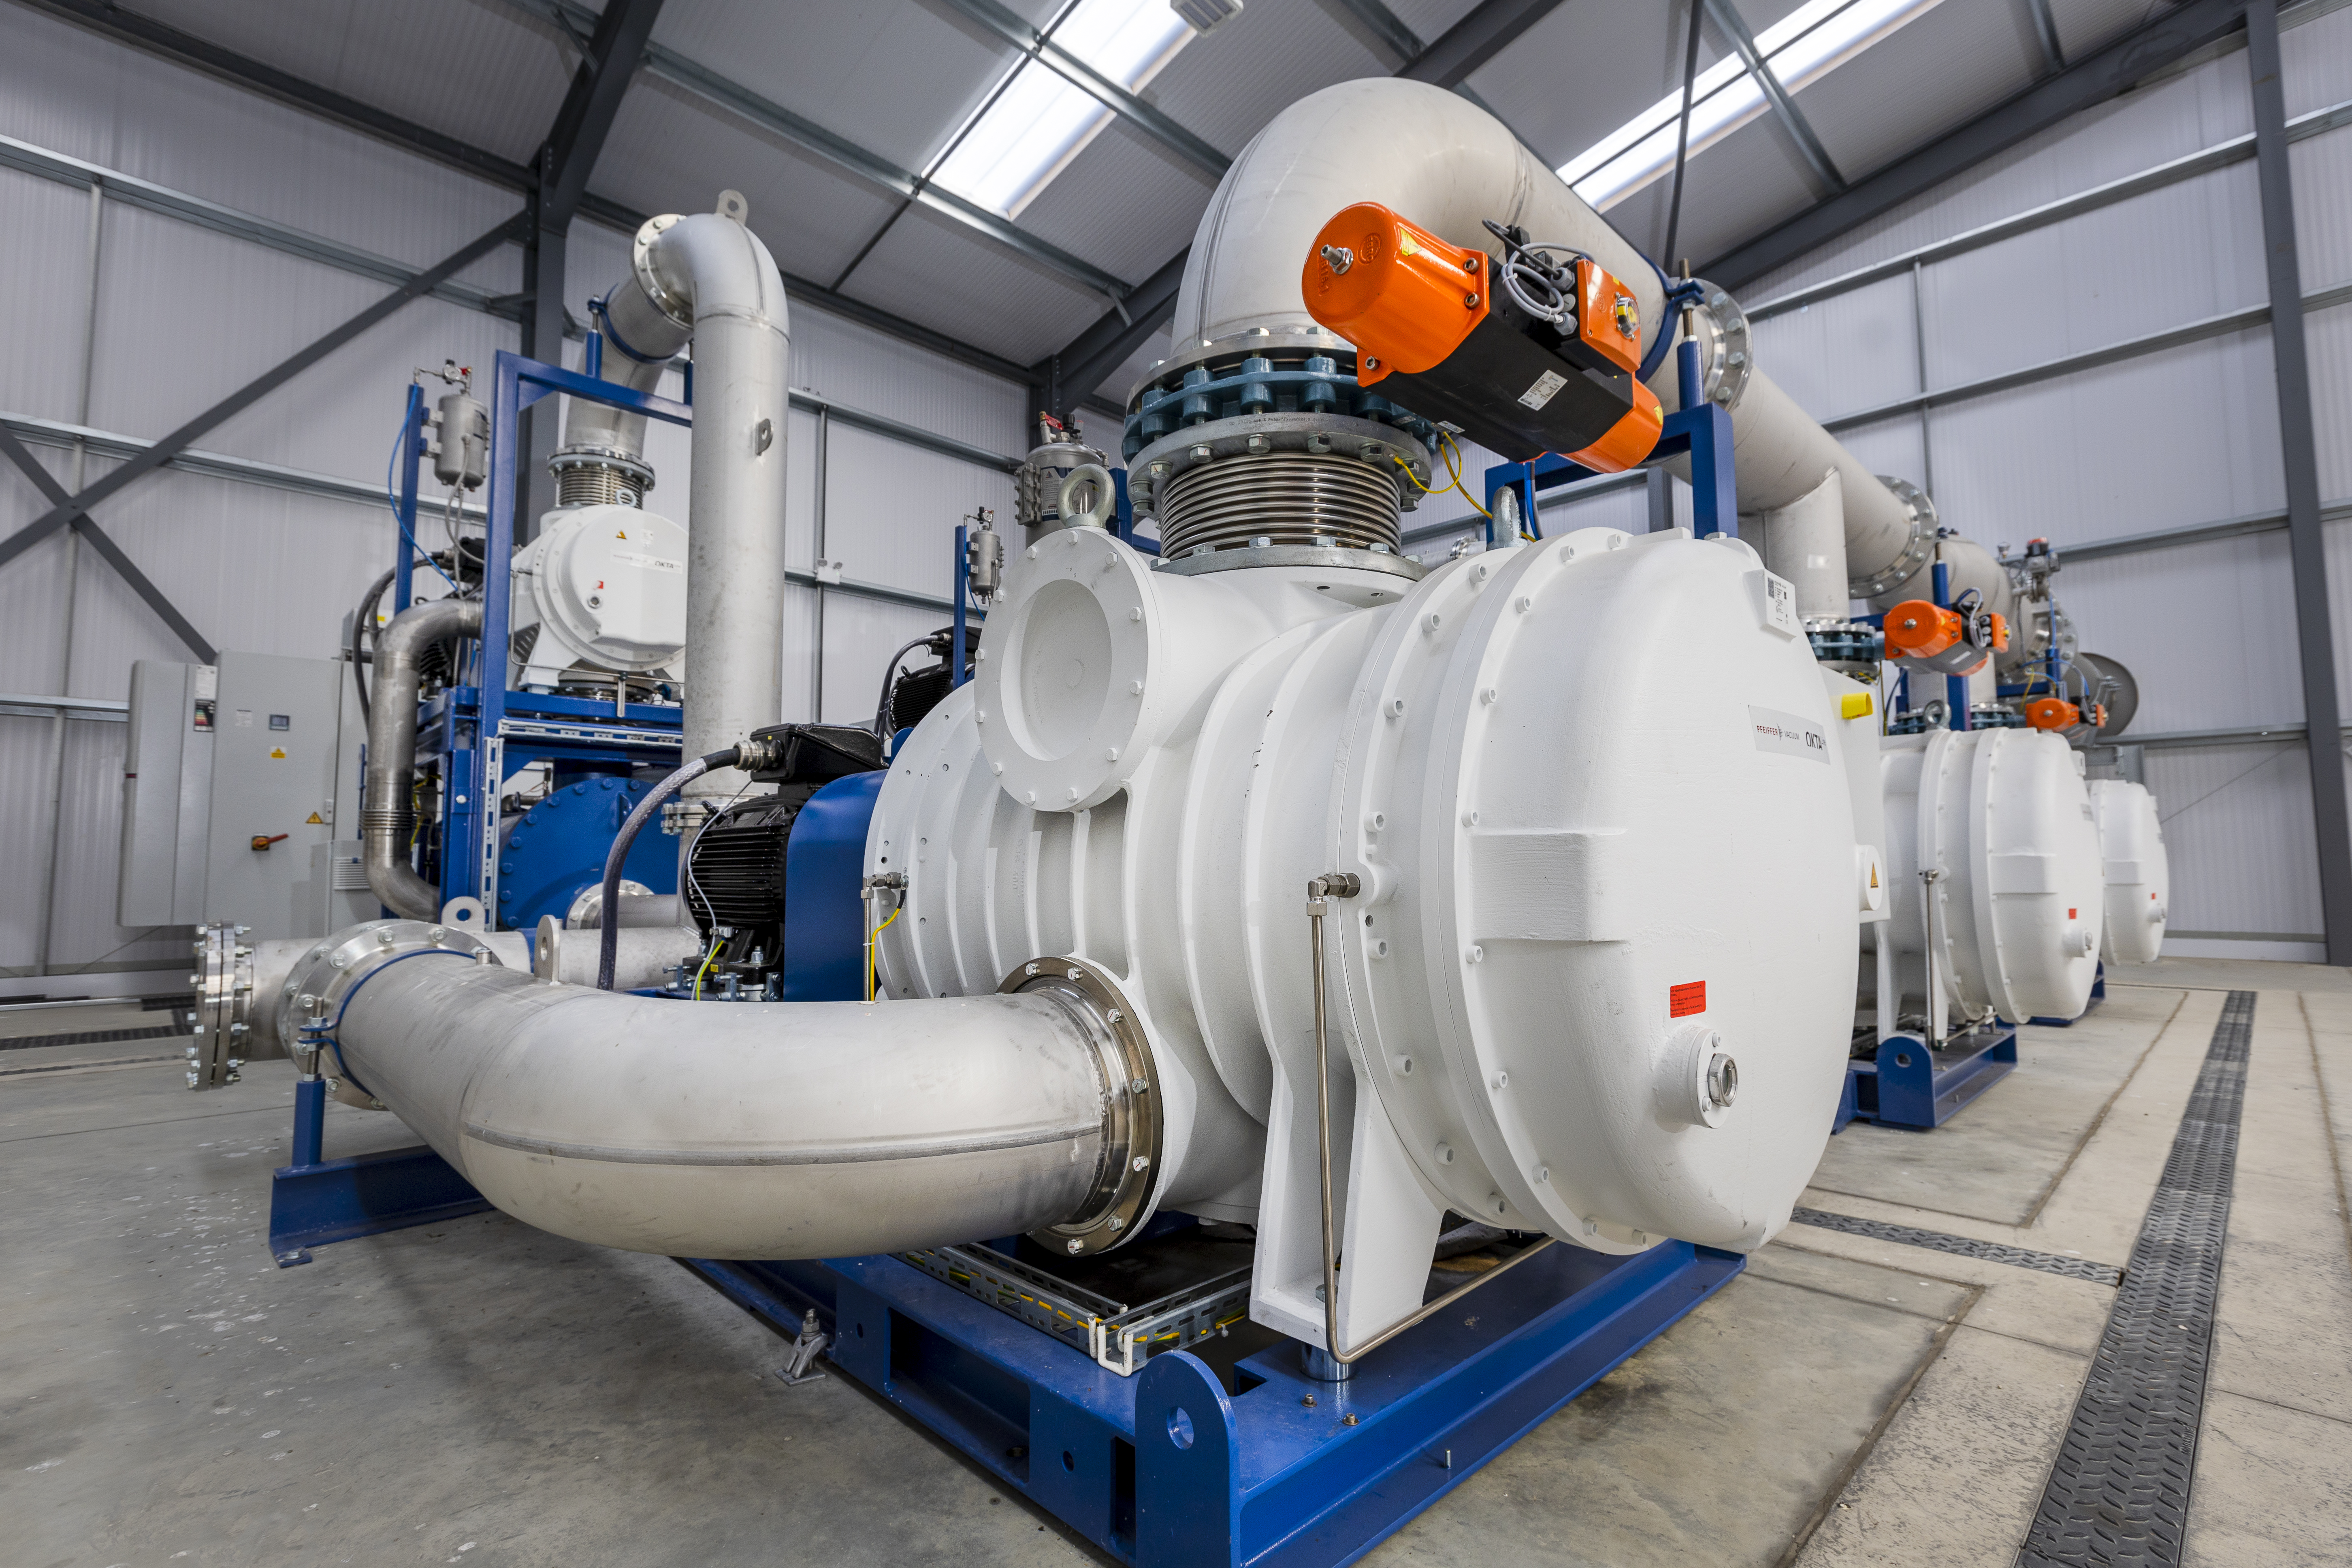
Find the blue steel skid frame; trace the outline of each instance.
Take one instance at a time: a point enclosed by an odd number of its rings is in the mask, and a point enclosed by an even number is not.
[[[1844,1094],[1853,1107],[1849,1118],[1842,1100],[1840,1117],[1923,1131],[1941,1125],[2017,1068],[2017,1032],[2012,1025],[1998,1021],[1952,1037],[1941,1053],[1930,1051],[1920,1036],[1893,1034],[1878,1044],[1875,1061],[1850,1063]]]
[[[536,761],[615,764],[673,763],[677,759],[683,711],[676,706],[604,701],[507,689],[503,682],[511,621],[511,577],[519,459],[516,433],[520,411],[555,392],[690,426],[690,405],[598,379],[602,334],[590,333],[584,374],[501,351],[494,360],[481,651],[474,684],[452,688],[420,709],[418,757],[441,761],[444,795],[437,838],[427,846],[443,901],[467,895],[482,900],[489,926],[498,926],[499,798],[505,780],[522,763]],[[425,448],[422,387],[412,381],[404,425],[395,508],[402,533],[394,585],[395,610],[409,604],[419,460]]]
[[[1120,1378],[1078,1351],[890,1257],[760,1263],[683,1260],[735,1302],[789,1333],[813,1306],[830,1335],[834,1363],[944,1438],[994,1478],[1135,1568],[1319,1568],[1353,1562],[1657,1336],[1743,1269],[1741,1257],[1675,1241],[1627,1258],[1557,1246],[1362,1360],[1349,1383],[1319,1383],[1301,1372],[1297,1344],[1285,1340],[1234,1364],[1235,1394],[1204,1361],[1182,1350],[1154,1356],[1134,1378]]]

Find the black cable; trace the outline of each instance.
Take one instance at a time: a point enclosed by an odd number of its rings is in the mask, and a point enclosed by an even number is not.
[[[597,989],[614,990],[620,906],[619,886],[625,859],[643,825],[676,790],[713,769],[733,766],[739,761],[740,747],[730,747],[704,755],[673,772],[658,783],[627,817],[609,850],[603,876]]]
[[[361,602],[355,613],[351,634],[350,658],[363,726],[372,721],[372,716],[368,687],[362,669],[362,638],[363,627],[372,633],[375,606],[396,575],[396,568],[385,572],[375,581]]]
[[[1663,258],[1668,268],[1675,267],[1680,219],[1699,43],[1702,0],[1691,0],[1685,65],[1669,216]]]

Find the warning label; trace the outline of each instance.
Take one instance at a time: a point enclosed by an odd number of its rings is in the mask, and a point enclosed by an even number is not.
[[[1670,989],[1670,1016],[1677,1018],[1704,1013],[1707,1008],[1706,982],[1700,981],[1672,985]]]
[[[1797,715],[1750,705],[1749,710],[1755,746],[1759,751],[1775,752],[1807,757],[1827,765],[1831,760],[1824,725]]]

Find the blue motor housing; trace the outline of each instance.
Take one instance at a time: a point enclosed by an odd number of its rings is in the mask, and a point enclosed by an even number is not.
[[[863,1000],[866,907],[861,895],[866,839],[886,771],[874,771],[840,778],[814,792],[793,824],[786,856],[782,999],[794,1001]]]
[[[541,917],[551,914],[561,921],[580,891],[602,881],[605,858],[626,816],[643,799],[646,784],[637,779],[604,775],[569,784],[532,805],[504,836],[499,861],[498,923],[501,928],[535,931]],[[677,891],[677,841],[649,826],[634,842],[623,876],[663,895]]]

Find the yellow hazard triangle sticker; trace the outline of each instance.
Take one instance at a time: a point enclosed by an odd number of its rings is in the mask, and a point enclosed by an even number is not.
[[[615,537],[617,539],[625,541],[626,537],[625,531],[616,531]]]
[[[273,747],[268,754],[272,760],[285,760],[288,754],[282,748]]]
[[[323,819],[320,814],[314,811],[306,820],[306,825],[323,825]]]
[[[1874,889],[1880,887],[1877,868],[1873,864],[1870,874],[1870,887]]]

